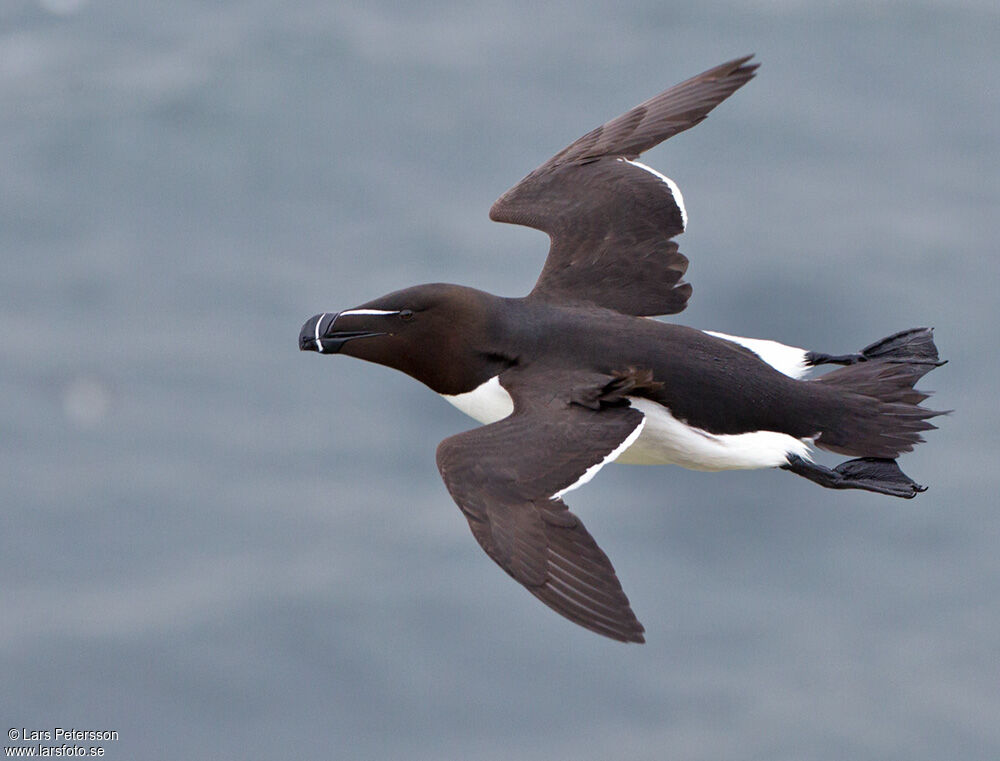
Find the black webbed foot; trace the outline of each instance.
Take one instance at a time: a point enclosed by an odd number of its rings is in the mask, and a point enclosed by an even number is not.
[[[861,351],[861,355],[865,360],[878,359],[883,359],[900,362],[930,364],[936,366],[940,366],[946,363],[939,359],[937,348],[933,340],[933,328],[915,328],[898,332],[892,335],[870,344]]]
[[[816,352],[807,352],[805,361],[808,366],[816,366],[824,364],[851,365],[876,359],[914,364],[943,365],[945,361],[940,360],[933,339],[933,330],[929,328],[915,328],[899,332],[868,345],[857,354],[833,355]]]
[[[926,487],[916,483],[902,472],[895,460],[882,458],[858,458],[844,462],[832,469],[810,462],[796,455],[790,455],[786,464],[781,467],[827,488],[840,489],[859,489],[909,499],[926,490]]]

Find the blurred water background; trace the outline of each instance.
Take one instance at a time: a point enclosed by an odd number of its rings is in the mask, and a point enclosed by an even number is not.
[[[253,758],[422,759],[997,759],[1000,754],[1000,513],[997,506],[998,205],[1000,201],[1000,10],[993,0],[677,2],[510,2],[4,0],[0,8],[0,711],[3,727],[116,729],[109,759]],[[570,501],[616,565],[649,639],[645,646],[621,646],[571,625],[541,605],[484,556],[440,481],[433,461],[436,443],[472,423],[408,377],[364,363],[297,352],[302,321],[417,282],[454,281],[513,296],[529,291],[547,251],[543,234],[488,221],[495,197],[573,138],[671,84],[749,51],[763,63],[757,78],[698,126],[645,156],[682,186],[692,222],[681,240],[695,292],[681,323],[832,352],[849,352],[900,328],[932,324],[947,365],[924,380],[938,407],[957,409],[902,466],[931,490],[913,501],[826,490],[782,472],[704,474],[664,468],[609,468]]]

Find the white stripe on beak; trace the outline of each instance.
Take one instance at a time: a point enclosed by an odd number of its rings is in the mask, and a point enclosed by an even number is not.
[[[355,309],[341,312],[339,316],[362,315],[390,315],[399,314],[399,310],[392,311],[390,310],[364,309]]]
[[[319,318],[316,323],[315,332],[315,339],[318,352],[323,353],[324,349],[322,343],[320,339],[320,326],[327,313],[323,313]]]

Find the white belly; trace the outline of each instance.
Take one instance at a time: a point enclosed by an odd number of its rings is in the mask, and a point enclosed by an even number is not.
[[[645,423],[637,439],[613,461],[620,464],[659,465],[672,464],[695,470],[711,471],[776,467],[785,463],[789,453],[808,459],[811,440],[801,440],[784,433],[762,431],[739,434],[714,434],[691,426],[677,419],[663,406],[644,398],[628,397],[632,406],[644,414]],[[457,395],[441,395],[450,403],[480,423],[489,424],[503,419],[513,411],[513,400],[495,376],[472,391]]]
[[[714,434],[691,426],[677,419],[663,406],[644,398],[630,397],[631,406],[645,414],[646,424],[637,440],[617,458],[616,463],[649,465],[672,464],[695,470],[714,471],[736,469],[754,469],[780,466],[785,463],[789,452],[809,459],[809,442],[779,432],[761,431],[739,434]]]

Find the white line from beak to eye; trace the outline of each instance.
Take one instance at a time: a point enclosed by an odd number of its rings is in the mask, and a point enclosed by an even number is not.
[[[320,326],[327,313],[323,313],[317,321],[315,329],[315,338],[317,349],[320,353],[324,353],[324,349],[320,337]]]
[[[390,315],[399,314],[399,310],[394,310],[360,309],[353,310],[342,311],[339,316],[360,315]]]

